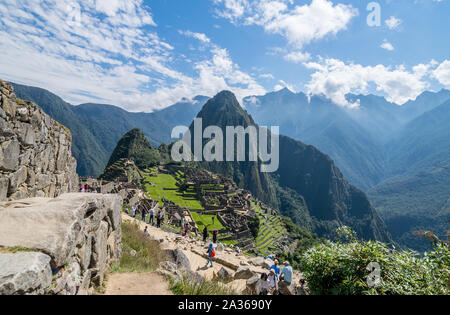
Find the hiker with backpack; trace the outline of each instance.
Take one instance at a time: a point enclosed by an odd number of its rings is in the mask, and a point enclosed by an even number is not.
[[[206,264],[207,266],[209,262],[210,264],[211,269],[213,266],[213,262],[212,260],[215,256],[215,252],[213,243],[210,243],[209,247],[207,252],[208,256]]]

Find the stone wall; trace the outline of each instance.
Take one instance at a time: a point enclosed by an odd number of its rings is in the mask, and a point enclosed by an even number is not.
[[[0,200],[14,200],[32,197],[55,197],[63,193],[76,191],[78,183],[78,178],[76,172],[76,162],[71,153],[71,135],[68,129],[52,119],[47,115],[36,104],[16,99],[12,86],[0,79]]]
[[[119,260],[122,254],[121,229],[121,214],[122,198],[117,195],[111,195],[76,193],[62,195],[55,199],[45,198],[34,198],[0,203],[0,294],[59,294],[64,295],[87,294],[92,293],[92,286],[102,284],[105,271],[111,263]]]

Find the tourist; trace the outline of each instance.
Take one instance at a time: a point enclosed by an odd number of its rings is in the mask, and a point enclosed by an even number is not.
[[[146,237],[150,237],[150,234],[148,230],[148,229],[147,225],[144,230],[144,234]]]
[[[273,265],[269,268],[269,272],[270,270],[274,270],[275,274],[276,272],[277,277],[279,276],[280,272],[280,267],[277,265],[279,264],[278,260],[275,260],[274,265]]]
[[[157,228],[160,228],[161,226],[161,215],[159,214],[156,219],[157,219]]]
[[[273,295],[279,294],[278,293],[278,278],[276,274],[274,269],[272,269],[269,271],[269,275],[267,280],[268,282],[268,292]]]
[[[297,295],[309,295],[309,290],[304,279],[300,279],[299,282],[299,286],[297,288]]]
[[[154,223],[154,214],[155,216],[154,208],[151,208],[150,212],[149,213],[150,218],[149,219],[149,225],[150,223],[153,227]]]
[[[146,210],[144,209],[141,210],[142,221],[145,223],[146,223]]]
[[[256,284],[255,287],[255,291],[257,295],[267,295],[268,293],[269,285],[268,281],[268,277],[266,273],[262,273],[260,278]]]
[[[207,252],[208,256],[206,265],[208,265],[209,262],[210,264],[211,269],[213,266],[212,258],[213,258],[215,254],[214,247],[213,243],[210,243],[209,247]]]
[[[134,206],[131,208],[131,217],[135,218],[136,214],[136,210]]]
[[[206,226],[205,227],[203,231],[203,242],[206,242],[208,237],[208,230]]]
[[[281,292],[287,295],[288,293],[289,295],[288,288],[291,285],[293,272],[292,267],[290,266],[288,261],[285,261],[283,270],[281,272],[279,285],[280,289],[280,293]]]
[[[219,231],[215,230],[212,232],[213,238],[213,243],[217,243],[218,232]]]

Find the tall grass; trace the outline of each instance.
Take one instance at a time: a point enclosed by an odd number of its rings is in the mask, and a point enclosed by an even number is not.
[[[184,276],[182,281],[174,282],[176,281],[171,280],[170,287],[171,291],[176,295],[237,295],[233,289],[223,284],[216,280],[210,280],[212,281],[204,280],[199,280],[189,279],[188,277]]]
[[[165,255],[157,241],[154,241],[147,238],[140,229],[139,225],[135,222],[128,222],[124,221],[122,224],[122,240],[123,252],[122,257],[119,263],[112,266],[111,272],[117,272],[121,273],[126,272],[150,272],[155,271],[158,267],[160,262],[165,261],[166,259]],[[137,252],[134,257],[131,253],[133,250]]]

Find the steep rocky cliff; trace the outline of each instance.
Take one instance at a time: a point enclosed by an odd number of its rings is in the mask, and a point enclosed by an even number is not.
[[[16,98],[13,88],[10,84],[0,80],[0,200],[14,200],[32,197],[55,197],[63,193],[75,191],[78,184],[78,180],[76,172],[76,160],[72,157],[71,148],[72,138],[69,130],[52,119],[39,108],[36,104]]]
[[[240,186],[249,190],[260,199],[281,210],[282,214],[291,217],[296,224],[304,227],[322,236],[332,238],[334,230],[341,225],[350,225],[357,233],[360,238],[390,242],[391,238],[384,223],[364,193],[346,180],[339,169],[329,157],[318,150],[314,147],[280,134],[279,141],[279,169],[275,172],[270,174],[260,172],[261,161],[248,162],[248,143],[246,147],[246,162],[199,162],[199,166],[231,178]],[[223,91],[207,102],[197,117],[202,119],[203,131],[209,126],[218,126],[224,131],[227,126],[258,126],[246,111],[242,109],[233,93],[227,91]],[[194,131],[194,123],[190,128],[192,135]],[[222,143],[226,144],[226,135]]]

